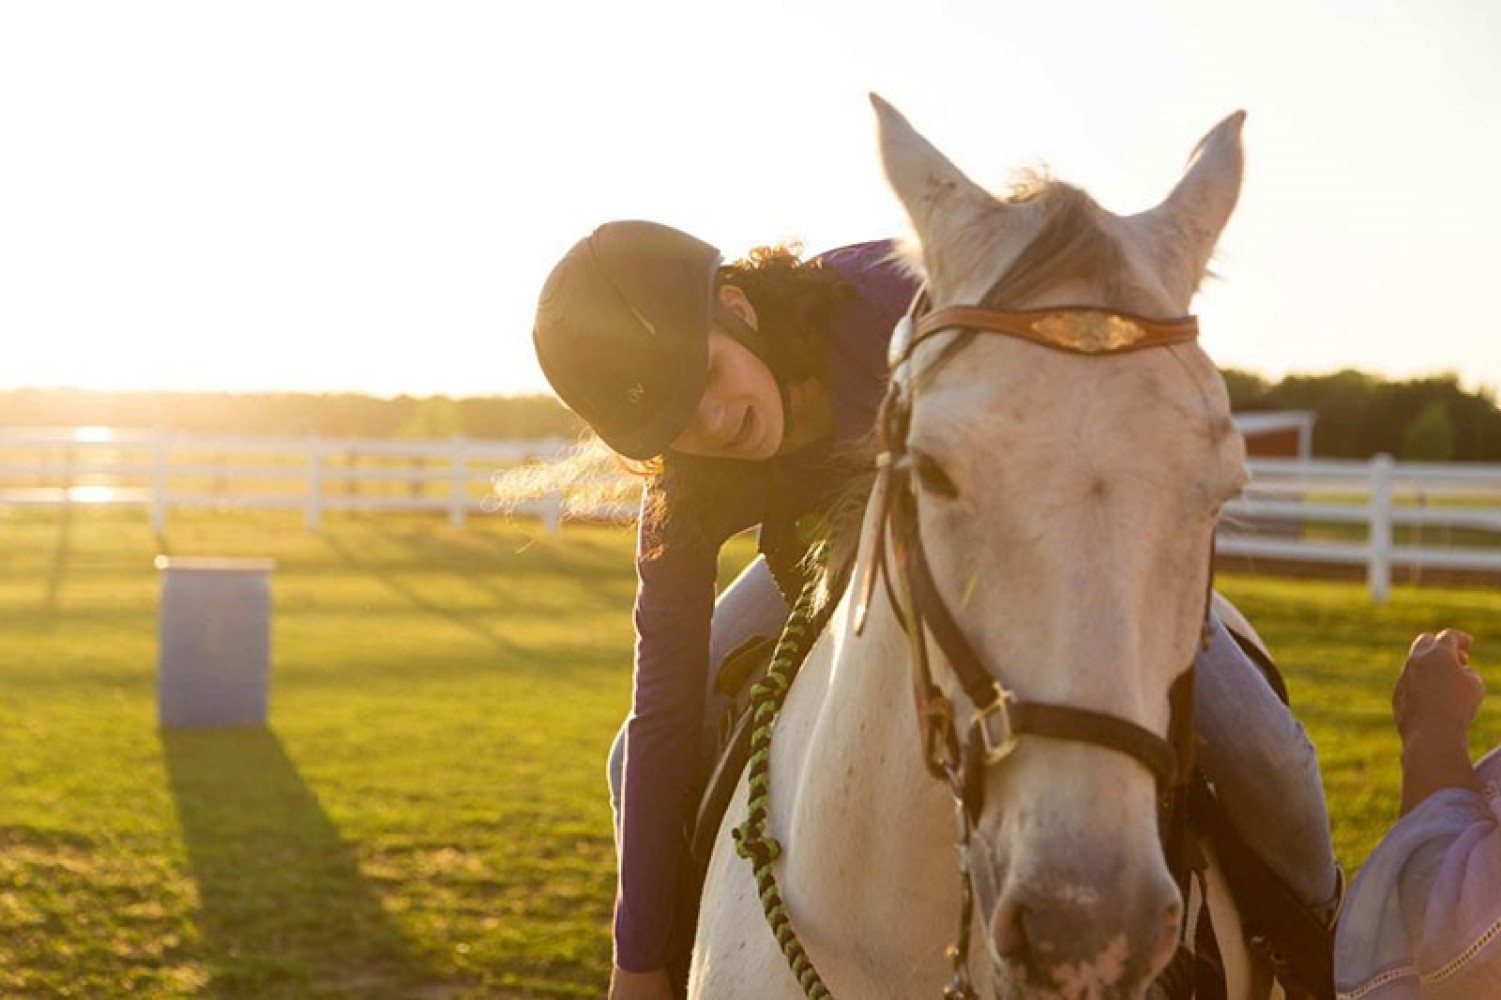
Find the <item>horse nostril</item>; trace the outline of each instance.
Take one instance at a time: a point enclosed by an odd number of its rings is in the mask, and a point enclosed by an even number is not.
[[[1176,952],[1179,939],[1182,914],[1182,904],[1176,894],[1165,909],[1158,937],[1151,950],[1151,966],[1154,975],[1166,967]]]
[[[1052,982],[1058,968],[1099,961],[1108,952],[1124,963],[1119,973],[1128,977],[1149,972],[1152,978],[1163,970],[1176,954],[1183,908],[1175,888],[1168,899],[1142,900],[1133,909],[1139,916],[1115,925],[1121,929],[1104,933],[1099,927],[1100,915],[1091,908],[1040,900],[1018,892],[1001,901],[990,924],[997,958],[1008,966],[1009,975],[1022,982],[1045,984]],[[1112,950],[1117,948],[1127,948],[1125,955]]]

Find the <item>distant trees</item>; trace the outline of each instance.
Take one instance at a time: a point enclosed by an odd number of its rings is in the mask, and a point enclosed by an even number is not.
[[[1456,428],[1449,408],[1442,400],[1429,401],[1404,427],[1401,456],[1412,460],[1449,461],[1455,457]]]
[[[97,393],[74,390],[19,390],[0,393],[0,427],[99,425],[213,434],[322,435],[332,437],[453,437],[529,439],[557,436],[573,439],[584,429],[582,422],[551,396],[485,397],[378,397],[350,394]],[[1317,414],[1312,450],[1320,457],[1364,458],[1383,451],[1405,460],[1501,462],[1501,413],[1492,390],[1465,391],[1454,374],[1404,381],[1388,381],[1351,369],[1323,375],[1293,375],[1274,383],[1255,373],[1232,369],[1222,372],[1235,411],[1308,410]]]
[[[479,438],[533,439],[551,436],[576,437],[584,425],[552,396],[463,398],[403,396],[388,398],[350,394],[103,393],[74,390],[18,390],[0,393],[0,427],[43,427],[97,425],[202,434],[319,435],[333,437],[447,437],[459,434]]]
[[[1223,374],[1236,412],[1264,410],[1308,410],[1317,413],[1313,443],[1314,454],[1323,457],[1364,458],[1383,451],[1403,460],[1501,462],[1501,413],[1492,390],[1467,391],[1453,374],[1397,382],[1388,381],[1351,369],[1323,375],[1293,375],[1274,384],[1253,373],[1229,369]]]

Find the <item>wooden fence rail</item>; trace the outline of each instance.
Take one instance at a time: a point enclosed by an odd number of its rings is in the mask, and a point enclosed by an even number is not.
[[[1501,573],[1501,465],[1397,463],[1384,454],[1367,461],[1250,461],[1252,481],[1244,497],[1228,505],[1218,538],[1218,550],[1228,555],[1364,567],[1370,596],[1379,603],[1387,600],[1395,568],[1404,568],[1416,575],[1427,569]]]
[[[317,530],[326,511],[439,512],[459,527],[473,514],[498,511],[490,487],[495,473],[530,461],[553,459],[568,452],[569,443],[557,438],[531,441],[358,439],[167,435],[98,428],[0,431],[0,505],[126,504],[148,508],[154,530],[164,530],[170,510],[195,507],[303,511],[307,528]],[[1501,572],[1501,465],[1398,463],[1383,454],[1368,461],[1251,460],[1252,481],[1244,497],[1228,504],[1217,544],[1224,555],[1364,567],[1372,598],[1385,601],[1396,569]],[[548,531],[556,531],[565,511],[562,497],[553,495],[504,508],[503,513],[540,518]],[[635,505],[624,501],[569,512],[615,520],[632,517]]]
[[[197,507],[255,510],[302,510],[307,528],[316,530],[328,511],[443,512],[458,527],[471,515],[496,509],[490,486],[496,473],[530,461],[554,459],[569,450],[566,441],[556,438],[530,441],[358,439],[164,435],[94,428],[37,431],[0,430],[0,506],[94,504],[148,507],[154,530],[164,530],[170,510]],[[539,517],[554,531],[563,513],[560,498],[546,497],[516,505],[514,513]]]

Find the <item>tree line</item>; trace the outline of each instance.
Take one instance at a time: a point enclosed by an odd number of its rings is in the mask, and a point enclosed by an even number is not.
[[[1231,369],[1223,372],[1235,412],[1304,410],[1316,413],[1312,451],[1319,457],[1364,459],[1381,452],[1405,461],[1501,461],[1501,416],[1493,389],[1465,390],[1454,373],[1402,381],[1391,381],[1353,370],[1317,375],[1292,375],[1274,383],[1254,373]]]
[[[557,436],[573,439],[584,429],[581,421],[553,397],[545,395],[465,398],[400,396],[392,398],[353,394],[264,393],[252,394],[138,392],[105,393],[79,390],[29,389],[0,392],[0,427],[110,426],[188,434],[354,437],[375,438],[445,438],[461,435],[474,438],[528,440]]]
[[[184,433],[396,438],[444,438],[454,436],[522,440],[558,436],[573,439],[583,431],[583,423],[552,396],[466,397],[380,397],[352,394],[109,393],[58,389],[0,391],[0,427],[111,426]],[[1252,372],[1228,368],[1223,373],[1235,412],[1302,410],[1316,413],[1312,451],[1319,457],[1364,459],[1383,451],[1403,460],[1501,462],[1501,416],[1493,389],[1465,390],[1453,374],[1396,382],[1353,370],[1317,375],[1293,375],[1274,382]]]

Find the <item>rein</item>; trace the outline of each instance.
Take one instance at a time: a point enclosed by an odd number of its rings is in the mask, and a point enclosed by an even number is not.
[[[1024,736],[1085,743],[1131,756],[1153,774],[1160,795],[1165,854],[1182,888],[1186,876],[1185,809],[1193,756],[1193,661],[1170,688],[1169,739],[1121,717],[1082,708],[1027,700],[1008,689],[969,642],[934,580],[919,528],[918,493],[913,477],[917,456],[907,445],[914,391],[908,364],[918,344],[937,333],[957,329],[1008,336],[1060,351],[1088,355],[1115,354],[1186,342],[1198,337],[1197,322],[1192,316],[1163,321],[1082,306],[1007,313],[959,306],[930,311],[924,289],[894,330],[889,357],[892,375],[876,424],[881,447],[872,502],[878,505],[874,542],[856,586],[853,630],[858,637],[867,623],[877,576],[881,578],[890,607],[908,641],[913,669],[913,691],[925,768],[947,786],[955,802],[961,891],[960,924],[956,943],[948,948],[954,975],[942,994],[946,1000],[976,1000],[968,972],[968,950],[974,903],[970,871],[971,836],[983,809],[985,770],[1006,760]],[[760,697],[753,696],[756,725],[750,771],[751,808],[746,823],[734,831],[740,854],[752,860],[767,919],[807,996],[830,997],[790,924],[771,867],[781,847],[765,836],[771,729],[791,679],[776,669],[786,647],[801,646],[803,655],[827,620],[827,608],[814,629],[809,590],[794,609]],[[961,736],[952,702],[935,681],[927,641],[930,636],[950,666],[974,711]],[[1210,590],[1206,587],[1204,622],[1207,637]]]

